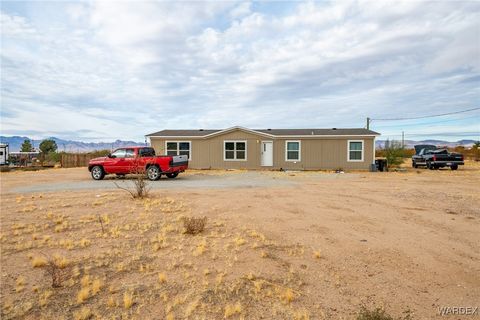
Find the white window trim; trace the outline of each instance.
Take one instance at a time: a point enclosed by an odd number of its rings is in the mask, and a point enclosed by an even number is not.
[[[168,151],[167,148],[167,144],[170,143],[177,143],[177,155],[179,155],[179,143],[189,143],[189,156],[188,160],[191,161],[192,159],[192,143],[191,141],[179,140],[166,140],[165,143],[165,153],[166,155]]]
[[[364,153],[365,145],[364,140],[347,140],[347,162],[364,162]],[[361,159],[359,160],[354,159],[350,159],[350,143],[353,142],[361,142],[362,144],[361,155]]]
[[[224,140],[223,143],[223,160],[226,161],[247,161],[248,157],[247,151],[248,149],[248,145],[246,140]],[[237,142],[241,142],[245,143],[245,159],[236,159],[237,155],[236,144]],[[234,148],[234,159],[226,159],[226,143],[235,143]]]
[[[288,162],[301,162],[301,140],[286,140],[285,143],[285,161]],[[297,159],[293,160],[292,159],[288,159],[288,143],[290,142],[295,142],[299,143],[298,157],[298,161]]]

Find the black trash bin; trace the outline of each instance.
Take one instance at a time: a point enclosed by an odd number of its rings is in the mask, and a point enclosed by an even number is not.
[[[377,159],[376,158],[375,163],[377,170],[381,172],[388,171],[388,164],[387,159]]]

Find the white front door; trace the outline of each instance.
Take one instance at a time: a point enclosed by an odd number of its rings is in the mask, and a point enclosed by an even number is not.
[[[261,146],[261,166],[273,166],[273,142],[271,141],[262,141]]]

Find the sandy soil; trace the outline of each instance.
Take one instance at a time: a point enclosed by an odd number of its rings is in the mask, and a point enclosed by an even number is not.
[[[59,181],[84,182],[90,179],[85,169],[60,169],[37,172],[1,173],[1,319],[77,318],[158,319],[168,318],[215,319],[354,319],[361,306],[385,308],[391,315],[400,316],[410,309],[414,319],[439,319],[438,308],[444,306],[480,306],[480,301],[480,164],[469,163],[459,171],[410,170],[406,172],[333,174],[329,173],[311,173],[191,171],[182,179],[230,179],[235,182],[254,178],[270,182],[257,185],[234,184],[224,188],[191,185],[185,188],[154,189],[148,199],[132,200],[125,191],[112,189],[19,193],[19,187],[49,185]],[[205,231],[197,235],[183,234],[182,217],[204,216],[208,218]],[[53,288],[42,259],[56,261],[65,277],[61,287]]]

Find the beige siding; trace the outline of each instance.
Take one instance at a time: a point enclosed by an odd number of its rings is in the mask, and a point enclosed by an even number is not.
[[[316,138],[290,139],[276,139],[274,145],[274,165],[278,168],[310,170],[325,169],[363,169],[367,170],[373,161],[373,138],[342,137],[340,138],[324,138],[320,139]],[[347,161],[348,153],[348,140],[364,140],[364,161],[360,162],[351,162]],[[287,140],[295,141],[300,139],[301,143],[301,161],[296,163],[294,162],[286,161],[285,149]]]
[[[281,169],[315,170],[322,169],[334,169],[341,168],[346,170],[359,169],[367,170],[373,161],[373,137],[339,137],[309,138],[276,139],[250,133],[241,130],[237,130],[206,139],[202,138],[167,139],[169,141],[191,141],[191,160],[188,167],[198,169]],[[247,161],[224,161],[224,143],[228,140],[239,140],[247,142]],[[347,162],[348,152],[348,140],[364,140],[364,162]],[[301,141],[301,160],[297,162],[286,161],[285,149],[287,140]],[[273,141],[273,167],[261,167],[261,141]],[[151,144],[158,154],[165,154],[165,139],[151,137]]]

